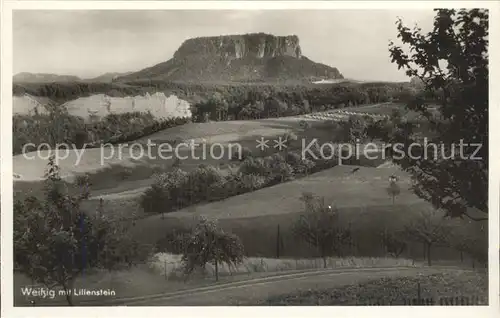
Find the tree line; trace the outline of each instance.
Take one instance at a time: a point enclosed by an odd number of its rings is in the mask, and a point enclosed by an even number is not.
[[[157,118],[149,112],[132,112],[120,114],[109,114],[95,120],[86,121],[81,117],[70,115],[63,106],[45,106],[50,111],[46,114],[22,115],[13,115],[13,155],[23,153],[23,147],[29,143],[33,143],[35,148],[25,149],[32,152],[40,145],[45,143],[53,147],[59,144],[73,145],[77,148],[87,148],[98,147],[102,144],[110,143],[115,144],[132,141],[165,129],[189,123],[191,118]]]

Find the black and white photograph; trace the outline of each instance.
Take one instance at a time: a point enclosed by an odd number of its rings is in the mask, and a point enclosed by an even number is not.
[[[403,1],[379,8],[315,7],[287,8],[285,4],[256,1],[251,10],[235,2],[217,1],[218,7],[200,4],[181,7],[135,8],[110,1],[106,10],[89,0],[87,9],[66,4],[64,9],[7,6],[5,0],[1,15],[9,17],[11,44],[2,37],[2,79],[13,83],[2,82],[2,108],[10,108],[12,119],[2,117],[2,143],[2,178],[12,183],[12,201],[2,192],[2,262],[2,285],[12,275],[2,307],[29,307],[31,314],[48,307],[271,306],[472,306],[498,313],[499,295],[489,293],[493,283],[498,294],[498,179],[492,179],[489,167],[492,104],[489,90],[490,14],[498,18],[499,2],[480,1],[471,8],[456,1],[434,8],[430,5],[405,7]]]

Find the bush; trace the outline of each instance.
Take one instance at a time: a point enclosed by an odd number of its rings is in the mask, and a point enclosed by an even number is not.
[[[314,161],[304,158],[299,154],[294,152],[288,152],[286,155],[286,161],[293,169],[293,173],[299,175],[306,175],[310,173],[315,166],[315,165]]]
[[[244,147],[241,149],[241,153],[240,151],[238,151],[233,154],[231,159],[235,161],[243,161],[248,158],[252,157],[253,155],[252,151],[248,147]]]
[[[173,171],[156,175],[154,184],[151,187],[147,189],[141,197],[141,205],[145,212],[162,213],[174,211],[187,205],[187,203],[183,195],[183,190],[187,182],[187,173],[178,168]]]
[[[210,201],[221,198],[219,193],[224,184],[224,177],[219,170],[211,166],[199,165],[201,166],[188,173],[180,169],[176,169],[170,172],[160,174],[156,175],[154,184],[149,188],[145,192],[141,198],[141,205],[145,212],[162,213],[171,212],[197,203]]]
[[[267,168],[265,160],[262,158],[256,158],[250,157],[243,161],[239,168],[238,172],[244,175],[255,175],[267,177],[268,173],[268,168]]]
[[[85,174],[81,175],[77,175],[75,178],[74,182],[76,186],[82,187],[87,185],[91,186],[92,185],[90,182],[90,178],[89,174]]]
[[[168,192],[162,186],[158,184],[153,184],[152,186],[145,190],[141,197],[140,202],[141,206],[145,212],[164,213],[168,208],[169,200],[169,196]]]
[[[234,196],[254,191],[262,188],[266,186],[266,178],[262,176],[254,175],[244,175],[240,173],[235,173],[229,175],[224,178],[224,180],[216,184],[211,187],[210,201],[216,201],[228,198]]]
[[[309,129],[309,127],[310,129],[312,125],[308,122],[304,120],[301,120],[299,123],[300,127],[305,130]]]
[[[291,180],[294,178],[293,167],[287,163],[284,157],[281,154],[277,153],[265,159],[265,164],[267,168],[267,175],[268,179],[271,184],[275,184]]]
[[[211,166],[207,166],[203,165],[198,167],[187,175],[187,179],[185,184],[185,188],[182,195],[186,196],[191,204],[196,203],[210,201],[211,188],[223,182],[225,177],[221,173],[221,171]]]

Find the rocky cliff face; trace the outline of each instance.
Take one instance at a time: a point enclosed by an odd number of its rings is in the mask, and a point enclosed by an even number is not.
[[[227,36],[196,38],[186,40],[174,54],[174,58],[181,58],[192,54],[213,55],[217,55],[224,59],[237,59],[249,57],[260,58],[270,58],[278,56],[289,56],[297,58],[301,58],[301,50],[298,37],[294,35],[290,36],[277,36],[261,33],[256,34],[234,35]]]
[[[314,81],[314,80],[343,78],[340,72],[335,68],[322,64],[316,63],[303,56],[298,37],[294,35],[286,36],[278,36],[262,33],[195,38],[186,40],[174,54],[173,58],[165,62],[119,78],[118,81],[154,80],[183,81],[198,82],[198,81],[255,82],[298,80]]]

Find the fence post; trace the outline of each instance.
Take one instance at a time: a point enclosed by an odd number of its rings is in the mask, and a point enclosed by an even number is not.
[[[219,276],[218,270],[219,272],[218,264],[219,250],[218,252],[217,240],[214,240],[215,250],[216,255],[215,264],[215,274],[216,282],[218,282]]]
[[[417,284],[417,299],[418,305],[419,305],[423,304],[421,302],[421,287],[419,281]]]
[[[277,234],[276,249],[276,253],[278,260],[280,257],[280,226],[278,223],[277,228]]]
[[[165,259],[164,262],[164,268],[165,280],[168,280],[167,269],[167,259]]]

